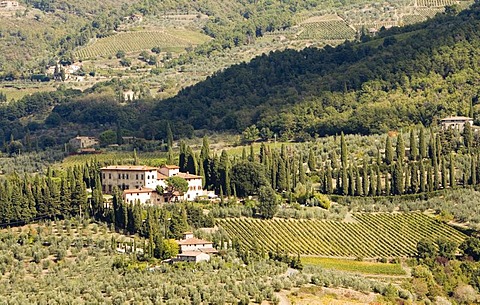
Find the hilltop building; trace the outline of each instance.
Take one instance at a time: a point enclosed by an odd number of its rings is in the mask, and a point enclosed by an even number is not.
[[[91,148],[99,145],[99,140],[93,137],[79,136],[76,137],[71,139],[70,139],[68,143],[71,149],[71,150],[79,152],[85,149]]]
[[[160,168],[147,166],[119,165],[121,166],[109,166],[101,168],[102,190],[104,193],[111,194],[115,186],[119,189],[124,191],[123,196],[127,203],[138,201],[143,204],[148,203],[152,204],[157,203],[161,203],[165,201],[164,194],[158,194],[156,190],[158,185],[165,189],[167,188],[166,181],[169,177],[176,176],[184,178],[188,183],[188,190],[183,194],[174,194],[174,200],[194,201],[197,197],[207,195],[203,188],[202,177],[200,176],[180,172],[178,166],[170,165],[166,165]]]
[[[463,131],[464,127],[467,122],[473,127],[473,118],[461,116],[452,116],[440,120],[441,127],[445,130],[450,128],[455,129],[461,131]]]

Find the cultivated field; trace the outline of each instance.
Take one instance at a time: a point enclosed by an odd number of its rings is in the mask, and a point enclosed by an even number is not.
[[[162,51],[181,51],[187,47],[201,44],[209,40],[208,36],[195,32],[187,30],[169,29],[164,30],[126,32],[95,40],[94,42],[83,48],[77,50],[76,55],[79,59],[86,59],[110,56],[114,55],[120,50],[127,52],[135,52],[143,50],[148,50],[154,47],[160,47]]]
[[[362,213],[354,215],[355,222],[308,220],[286,220],[282,219],[264,220],[246,218],[218,220],[218,226],[226,230],[231,238],[236,237],[245,248],[262,247],[266,250],[283,250],[293,254],[344,257],[361,257],[366,258],[412,256],[416,255],[416,243],[423,238],[429,238],[433,240],[444,238],[460,243],[465,238],[464,234],[447,225],[421,213]]]

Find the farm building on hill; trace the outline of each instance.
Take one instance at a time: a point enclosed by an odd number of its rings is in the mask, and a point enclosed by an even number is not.
[[[101,168],[102,188],[102,192],[111,194],[115,186],[124,192],[124,199],[128,202],[132,202],[139,201],[144,204],[148,203],[152,204],[157,203],[161,203],[165,201],[164,194],[157,194],[157,186],[161,186],[164,190],[167,188],[166,181],[169,177],[177,176],[185,179],[188,183],[188,190],[183,194],[173,193],[174,200],[194,201],[197,197],[206,195],[206,191],[203,190],[203,186],[202,177],[200,176],[180,172],[178,166],[170,165],[166,165],[160,168],[145,166],[140,166],[124,165],[122,166],[109,166]]]
[[[75,151],[79,151],[83,149],[90,148],[99,145],[99,142],[97,138],[91,137],[81,136],[77,136],[77,137],[70,139],[68,143],[71,149]]]
[[[440,122],[442,129],[451,129],[449,128],[455,129],[461,131],[463,131],[465,124],[468,123],[472,126],[473,126],[473,118],[461,116],[452,116],[440,120]]]

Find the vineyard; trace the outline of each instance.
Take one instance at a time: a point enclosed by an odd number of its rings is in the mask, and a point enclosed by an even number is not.
[[[219,220],[218,225],[225,230],[231,238],[238,238],[243,246],[249,248],[262,247],[266,250],[284,250],[293,254],[326,256],[347,257],[363,257],[367,258],[384,257],[414,256],[416,252],[416,243],[423,238],[435,239],[444,238],[460,243],[466,236],[449,226],[421,213],[361,213],[353,215],[356,221],[350,222],[312,220],[286,220],[282,219],[264,220],[246,218]]]
[[[189,46],[201,44],[208,41],[208,37],[202,34],[185,30],[176,30],[170,29],[167,31],[145,31],[118,33],[118,34],[96,40],[87,46],[76,51],[75,55],[80,59],[85,59],[111,56],[115,55],[117,51],[121,50],[127,52],[134,52],[144,50],[148,50],[154,47],[159,47],[164,51],[179,51]]]
[[[338,40],[353,39],[355,35],[355,30],[350,27],[342,20],[332,20],[328,21],[311,22],[305,23],[300,26],[301,30],[298,36],[298,39],[313,39],[318,40],[322,39],[333,40]]]

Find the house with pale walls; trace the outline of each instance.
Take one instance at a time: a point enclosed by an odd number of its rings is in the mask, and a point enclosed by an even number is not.
[[[170,165],[166,165],[160,168],[145,166],[139,166],[123,165],[119,166],[109,166],[101,168],[102,191],[110,195],[115,187],[124,192],[123,196],[126,202],[139,202],[143,204],[155,204],[165,202],[164,194],[159,194],[156,192],[157,186],[161,186],[165,190],[167,186],[166,181],[169,177],[176,176],[184,178],[188,183],[188,190],[182,195],[177,193],[174,200],[187,201],[194,201],[198,196],[203,196],[207,193],[203,189],[202,177],[200,176],[180,172],[178,166]]]
[[[208,261],[210,260],[210,255],[218,253],[218,251],[213,246],[213,242],[201,239],[195,238],[192,232],[185,232],[183,238],[183,239],[177,241],[181,253],[177,255],[177,261],[195,262]]]
[[[468,123],[472,127],[474,126],[474,122],[473,118],[461,116],[450,116],[452,117],[447,117],[440,120],[440,122],[442,129],[446,130],[447,129],[455,129],[461,131],[459,132],[463,131],[465,124]]]

